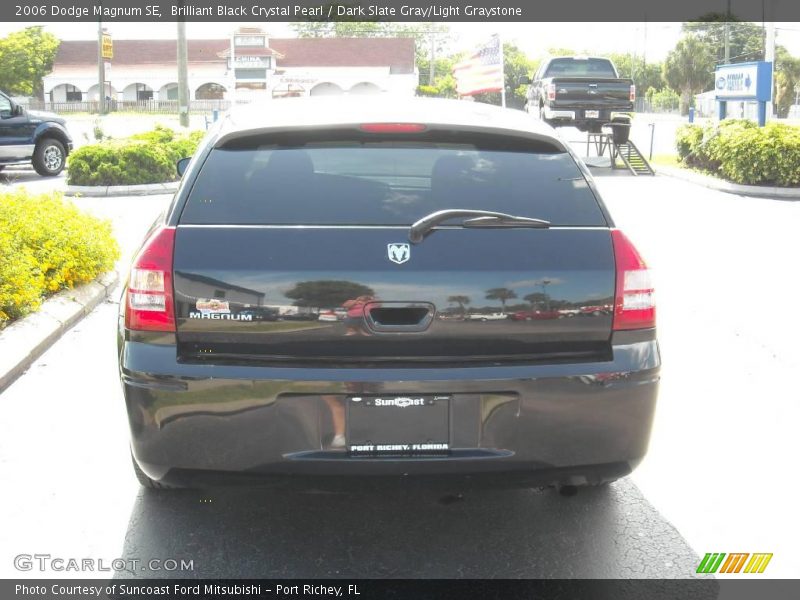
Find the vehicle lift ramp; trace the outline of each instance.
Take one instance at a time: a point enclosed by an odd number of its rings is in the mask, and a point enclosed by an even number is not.
[[[613,139],[613,135],[606,133],[587,133],[587,156],[593,143],[598,156],[604,156],[608,150],[612,169],[623,168],[617,164],[617,158],[619,158],[625,167],[629,169],[634,176],[647,175],[654,175],[655,173],[651,166],[633,142],[629,140],[620,144],[616,144]]]

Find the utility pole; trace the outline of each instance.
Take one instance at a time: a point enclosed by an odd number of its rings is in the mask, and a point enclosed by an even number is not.
[[[767,112],[766,110],[767,120],[773,118],[773,110],[774,104],[772,96],[774,89],[775,50],[775,25],[773,21],[768,21],[766,24],[766,38],[765,61],[772,63],[772,72],[770,84],[770,99],[766,104]]]
[[[230,88],[228,94],[231,109],[235,106],[236,100],[236,81],[235,58],[236,34],[234,30],[231,34],[230,43],[230,66],[229,71],[231,79]]]
[[[646,69],[647,59],[647,42],[648,24],[645,15],[644,28],[644,39],[643,58],[643,62]]]
[[[184,18],[180,18],[177,23],[177,52],[178,74],[178,107],[180,123],[182,127],[189,127],[189,101],[187,55],[186,24]]]
[[[731,0],[727,0],[727,4],[726,15],[724,25],[724,64],[730,64],[730,32],[731,4]]]
[[[429,86],[435,86],[435,34],[434,30],[435,24],[431,22],[429,31],[430,35],[430,54],[429,77]]]
[[[506,106],[506,97],[505,74],[505,70],[504,47],[503,42],[500,34],[496,34],[498,38],[499,51],[501,63],[501,105],[504,109]]]
[[[98,71],[98,110],[100,115],[104,115],[106,111],[105,108],[105,69],[103,53],[103,33],[102,20],[98,18],[98,34],[97,49]]]

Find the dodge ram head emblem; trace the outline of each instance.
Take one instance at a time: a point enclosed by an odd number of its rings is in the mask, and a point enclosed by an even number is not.
[[[397,264],[402,264],[408,261],[410,257],[410,244],[406,243],[390,243],[388,246],[388,256],[389,260]]]

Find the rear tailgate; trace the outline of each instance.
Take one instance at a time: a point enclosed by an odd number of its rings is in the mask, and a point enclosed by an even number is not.
[[[626,79],[598,78],[570,78],[559,77],[548,80],[555,88],[556,98],[553,106],[566,105],[577,107],[608,108],[623,108],[631,104],[630,96],[632,80]]]
[[[190,361],[357,365],[428,365],[601,359],[609,356],[615,272],[610,232],[598,203],[570,154],[544,144],[504,151],[501,139],[453,139],[336,135],[253,140],[213,150],[202,169],[178,224],[174,254],[174,283],[180,359]],[[454,222],[437,228],[421,244],[408,244],[408,224],[428,213],[446,208],[483,208],[551,220],[550,229],[466,229]],[[512,318],[513,314],[536,310],[549,318]]]

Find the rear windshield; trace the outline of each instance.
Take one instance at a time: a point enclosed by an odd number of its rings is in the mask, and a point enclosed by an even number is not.
[[[587,77],[610,78],[616,78],[616,74],[610,61],[603,59],[590,59],[558,58],[551,61],[544,76],[549,77]]]
[[[270,145],[240,148],[218,148],[211,151],[195,181],[180,220],[186,224],[364,225],[408,225],[434,211],[454,208],[483,209],[548,220],[554,225],[601,226],[606,224],[595,197],[572,157],[564,152],[539,153],[480,149],[466,144],[348,143],[312,143],[299,148]]]

